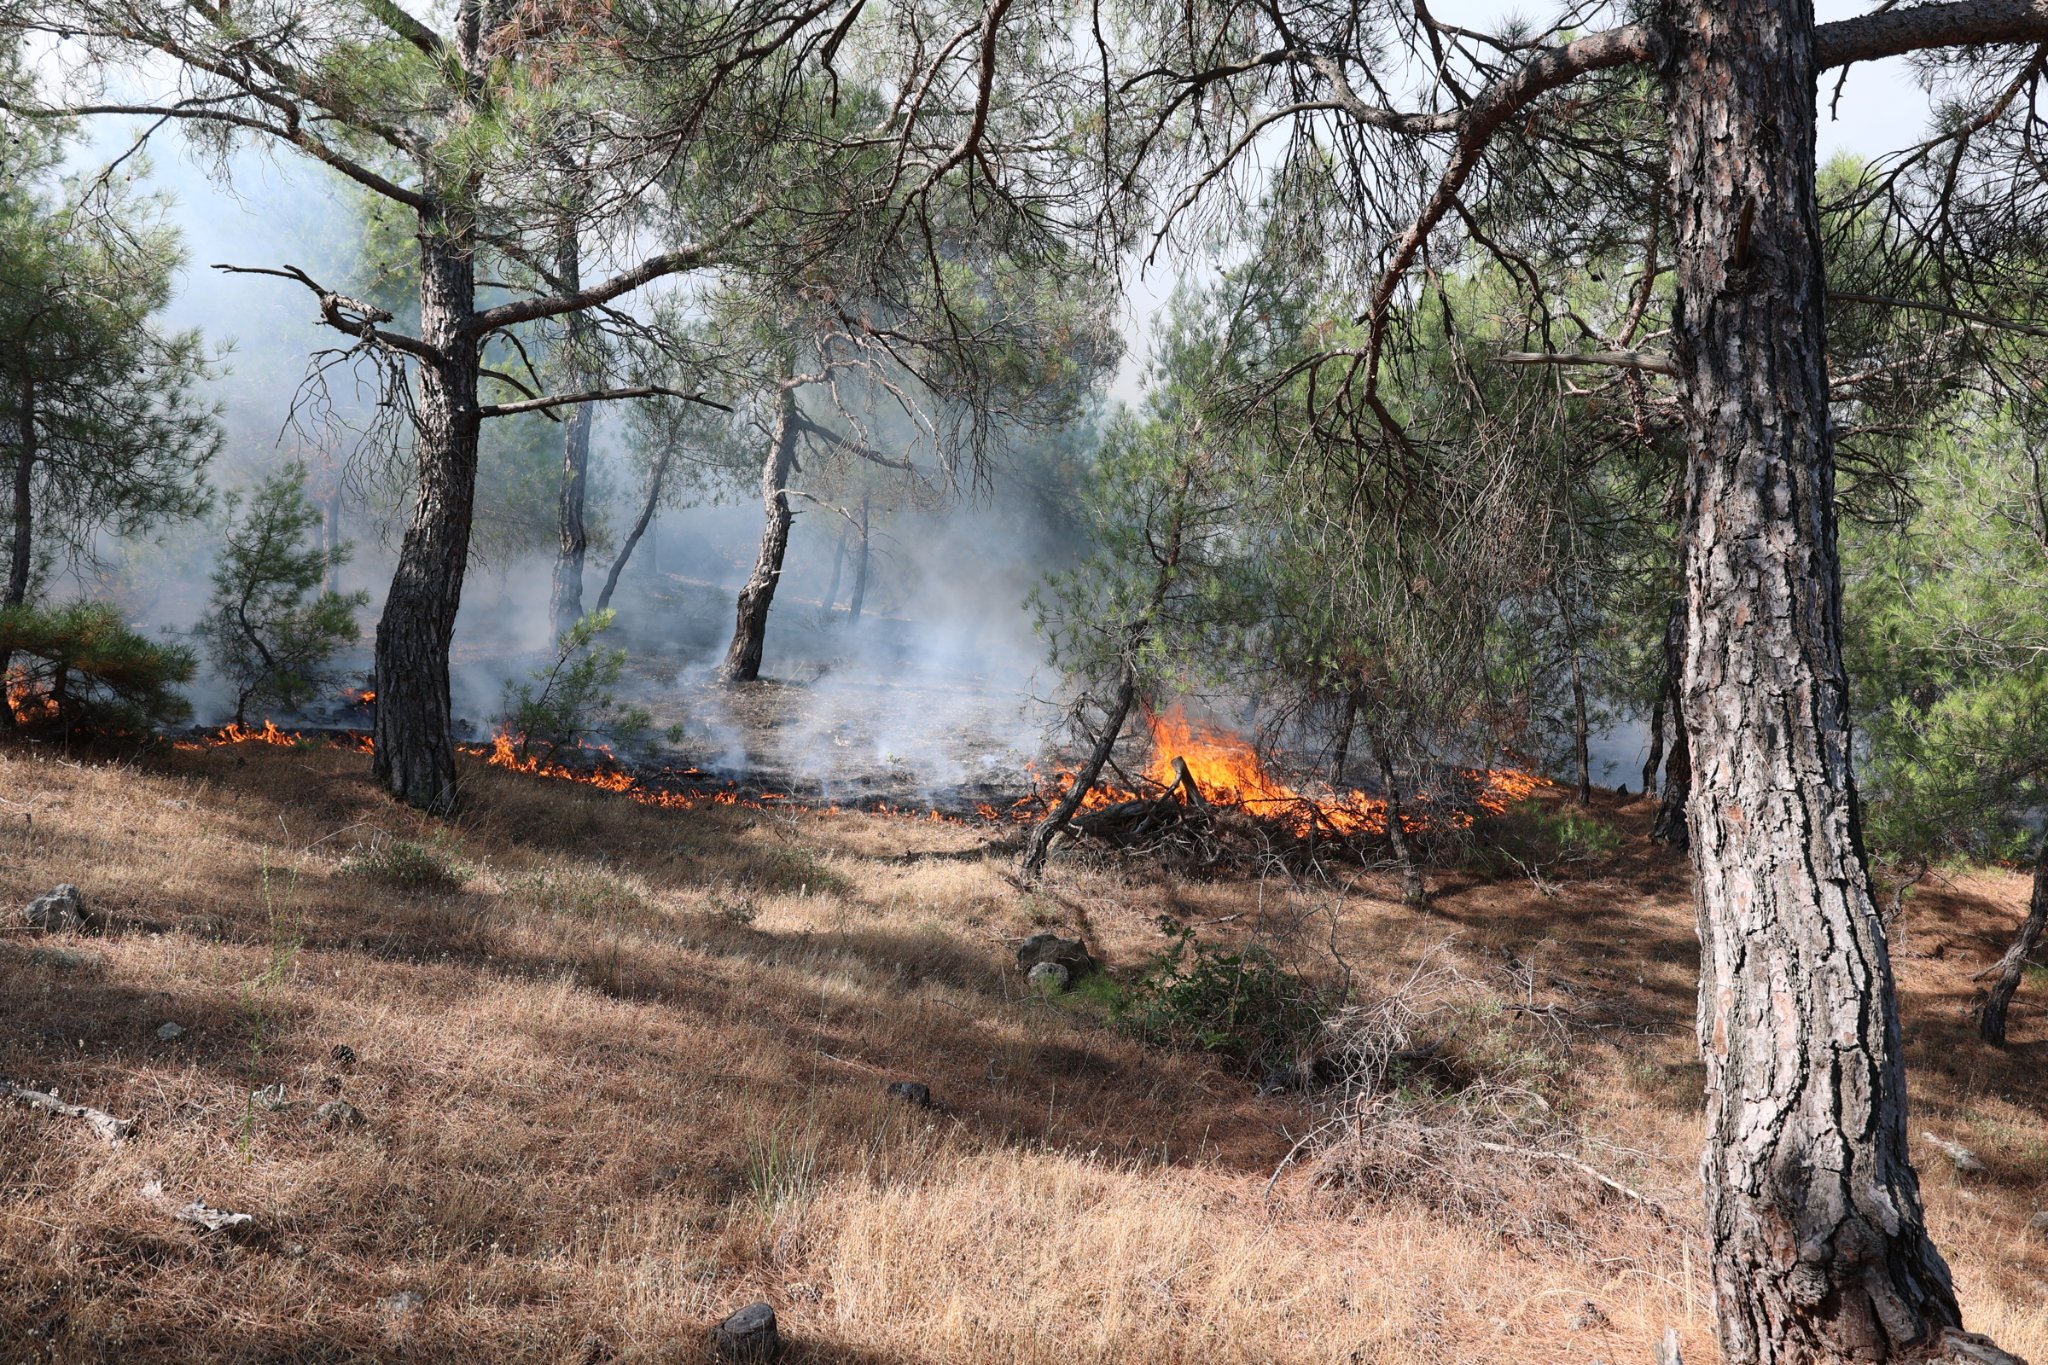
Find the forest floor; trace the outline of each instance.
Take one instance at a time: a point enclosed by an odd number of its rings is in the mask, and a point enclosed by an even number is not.
[[[20,1103],[0,1103],[0,1360],[700,1360],[709,1325],[755,1298],[773,1302],[797,1362],[1645,1362],[1666,1326],[1680,1329],[1689,1360],[1714,1360],[1696,1178],[1702,1074],[1691,1035],[1696,951],[1684,864],[1645,839],[1648,806],[1608,800],[1596,809],[1620,845],[1565,881],[1439,871],[1431,911],[1407,910],[1371,875],[1173,877],[1139,857],[1068,857],[1026,891],[988,828],[858,814],[652,809],[604,791],[468,765],[465,812],[445,824],[411,816],[379,798],[357,753],[250,744],[125,761],[0,748],[0,1077],[140,1121],[122,1146]],[[1227,946],[1255,938],[1286,962],[1383,1000],[1429,972],[1456,978],[1465,1059],[1545,1097],[1580,1159],[1660,1207],[1609,1194],[1570,1165],[1531,1166],[1483,1194],[1419,1159],[1414,1177],[1321,1181],[1309,1162],[1272,1176],[1316,1114],[1306,1095],[1264,1096],[1219,1057],[1141,1046],[1107,1016],[1105,990],[1034,996],[1013,964],[1015,943],[1041,929],[1081,935],[1126,983],[1166,946],[1161,915]],[[2048,1362],[2048,1238],[2027,1223],[2048,1200],[2048,982],[2036,971],[2020,993],[2006,1051],[1978,1044],[1967,1019],[1971,975],[2001,952],[2026,894],[2021,878],[1991,872],[1928,888],[1908,901],[1897,938],[1917,1156],[1935,1236],[1951,1257],[1969,1324]],[[94,934],[31,934],[14,908],[66,881],[105,919]],[[190,1200],[255,1216],[251,1236],[203,1233],[173,1216]],[[1965,1177],[1921,1133],[1973,1147],[1989,1170]],[[361,1126],[322,1127],[313,1109],[337,1097],[360,1111]],[[885,1095],[896,1079],[930,1086],[928,1111]]]

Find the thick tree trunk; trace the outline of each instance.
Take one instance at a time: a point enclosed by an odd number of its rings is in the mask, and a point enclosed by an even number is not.
[[[640,512],[616,559],[611,566],[596,605],[596,611],[604,611],[609,607],[623,569],[653,521],[660,499],[671,456],[666,450],[657,460],[650,473],[647,495]]]
[[[1357,718],[1363,701],[1363,687],[1354,686],[1348,690],[1333,747],[1330,780],[1333,786],[1342,786]]]
[[[1979,1010],[1979,1032],[1983,1040],[1995,1046],[2005,1046],[2009,1005],[2022,981],[2028,960],[2041,943],[2048,928],[2048,834],[2044,836],[2037,848],[2029,910],[2012,945],[1994,968],[1995,979]]]
[[[1692,782],[1691,748],[1682,691],[1686,636],[1684,607],[1681,603],[1668,622],[1665,640],[1666,673],[1673,685],[1668,710],[1672,738],[1666,755],[1662,799],[1651,837],[1681,852],[1689,847],[1688,807]]]
[[[480,425],[477,340],[470,330],[475,298],[473,245],[469,222],[423,219],[421,235],[421,326],[423,339],[441,350],[441,360],[420,362],[417,401],[417,482],[415,503],[377,631],[374,773],[389,791],[410,805],[434,811],[451,810],[457,793],[450,693],[449,652],[469,550]]]
[[[1402,878],[1402,900],[1406,906],[1421,908],[1428,904],[1427,888],[1406,833],[1402,790],[1388,745],[1378,729],[1368,725],[1367,731],[1382,782],[1387,808],[1387,830],[1394,857]]]
[[[760,676],[768,617],[785,559],[793,517],[786,488],[794,465],[798,434],[794,389],[783,389],[780,394],[776,421],[763,469],[761,486],[764,512],[764,528],[756,563],[738,596],[735,631],[719,674],[721,681],[730,684],[752,681]]]
[[[859,521],[854,582],[849,604],[849,624],[857,623],[861,617],[869,580],[870,558],[870,493],[863,492]]]
[[[587,546],[585,517],[594,404],[574,404],[564,424],[564,455],[558,503],[558,556],[554,570],[551,595],[551,622],[558,638],[583,616],[583,577]],[[557,272],[567,293],[580,288],[580,246],[572,233],[557,246]],[[566,325],[571,356],[585,343],[590,324],[581,312],[571,314]]]
[[[1710,1123],[1703,1168],[1712,1239],[1715,1313],[1726,1358],[1735,1365],[1950,1359],[1959,1314],[1947,1267],[1928,1236],[1907,1143],[1905,1083],[1893,976],[1860,849],[1843,660],[1818,216],[1815,189],[1815,80],[1811,0],[1696,0],[1674,15],[1667,34],[1673,207],[1678,237],[1672,349],[1690,440],[1684,570],[1689,595],[1681,712],[1696,770],[1689,810],[1703,955],[1698,1016]]]

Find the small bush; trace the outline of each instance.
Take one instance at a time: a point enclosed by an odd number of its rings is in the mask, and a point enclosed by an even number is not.
[[[450,891],[458,888],[476,874],[474,869],[442,847],[412,840],[394,839],[379,835],[366,844],[359,845],[343,863],[344,870],[413,891]]]
[[[139,729],[152,722],[173,723],[190,719],[191,705],[175,688],[192,680],[196,665],[190,650],[154,642],[128,627],[115,608],[104,604],[81,602],[62,606],[0,608],[0,659],[5,661],[6,702],[18,723],[90,724]]]
[[[1173,943],[1111,1006],[1118,1025],[1150,1043],[1220,1053],[1244,1064],[1249,1074],[1294,1066],[1318,1037],[1329,1002],[1315,988],[1256,945],[1233,951],[1200,939],[1193,930],[1162,917],[1161,929],[1173,937]]]
[[[533,671],[528,682],[506,684],[501,722],[507,733],[517,736],[520,757],[525,758],[531,746],[539,746],[548,758],[560,747],[578,745],[597,733],[621,742],[631,741],[647,730],[652,720],[647,711],[621,703],[617,694],[628,658],[627,650],[599,648],[598,637],[613,626],[617,613],[608,608],[582,617],[559,638],[551,666]]]
[[[517,879],[509,890],[516,901],[545,913],[583,919],[604,920],[640,917],[651,908],[642,888],[614,874],[595,868],[577,867],[534,872]]]
[[[1488,823],[1486,830],[1488,850],[1497,861],[1523,871],[1555,875],[1568,869],[1581,868],[1609,857],[1621,847],[1621,835],[1598,817],[1576,806],[1556,806],[1533,800],[1522,802]]]

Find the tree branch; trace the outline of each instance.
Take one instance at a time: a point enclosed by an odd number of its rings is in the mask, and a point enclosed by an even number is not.
[[[1573,352],[1535,352],[1505,352],[1494,358],[1499,363],[1517,365],[1588,366],[1609,366],[1668,375],[1677,373],[1671,357],[1651,352],[1633,351]]]
[[[701,395],[661,386],[637,386],[625,388],[595,390],[537,398],[504,404],[482,405],[479,410],[482,417],[493,417],[540,411],[565,406],[618,399],[665,396],[727,412],[733,411],[729,406]]]
[[[376,327],[377,323],[391,320],[393,316],[389,311],[325,288],[296,266],[280,268],[246,267],[217,263],[212,268],[224,273],[266,275],[295,281],[314,293],[319,303],[322,323],[336,330],[435,363],[445,360],[443,352],[428,342],[402,333],[388,332]]]
[[[636,267],[582,289],[505,303],[477,313],[469,324],[473,332],[482,334],[524,322],[580,311],[608,302],[664,276],[696,270],[714,262],[723,248],[765,211],[766,199],[760,199],[737,216],[717,234],[699,243],[648,258]]]
[[[1926,4],[1888,10],[1816,26],[1814,34],[1816,71],[1938,47],[2048,42],[2048,0],[1954,0],[1950,3]]]

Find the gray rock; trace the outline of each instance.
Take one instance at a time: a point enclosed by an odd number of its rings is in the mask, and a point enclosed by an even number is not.
[[[255,1231],[255,1220],[252,1215],[227,1211],[209,1206],[202,1200],[196,1200],[177,1211],[174,1216],[177,1220],[192,1224],[209,1233],[225,1233],[232,1237],[244,1236]]]
[[[80,890],[72,884],[61,884],[51,891],[31,900],[21,913],[24,923],[33,928],[51,932],[88,930],[95,925],[95,917],[87,910]]]
[[[172,1021],[166,1021],[155,1030],[155,1036],[158,1040],[167,1042],[174,1041],[183,1036],[187,1031],[184,1026]]]
[[[887,1093],[890,1098],[898,1099],[917,1107],[928,1108],[933,1104],[929,1089],[925,1084],[911,1081],[898,1081],[890,1083],[887,1087]]]
[[[378,1301],[378,1307],[385,1313],[395,1318],[402,1318],[416,1311],[424,1305],[425,1297],[414,1290],[404,1290]]]
[[[348,1130],[363,1127],[367,1121],[359,1109],[345,1101],[335,1100],[322,1103],[314,1111],[314,1121],[322,1127],[337,1130]]]
[[[721,1359],[736,1361],[765,1361],[775,1359],[781,1348],[775,1311],[767,1302],[756,1302],[741,1309],[717,1325],[712,1332],[713,1349]]]
[[[1028,980],[1035,991],[1049,995],[1064,992],[1070,985],[1071,975],[1067,967],[1056,961],[1041,961],[1029,969]]]
[[[2048,1239],[2048,1208],[2034,1213],[2028,1221],[2029,1230],[2045,1239]]]
[[[1944,1139],[1929,1131],[1923,1131],[1922,1137],[1946,1155],[1960,1175],[1973,1175],[1986,1173],[1987,1167],[1973,1150],[1962,1144]]]
[[[32,965],[43,966],[61,970],[71,970],[89,965],[92,960],[88,954],[60,948],[36,948],[29,953],[28,962]]]
[[[1086,975],[1097,965],[1081,940],[1062,938],[1052,933],[1040,933],[1027,938],[1017,949],[1016,958],[1019,968],[1027,973],[1042,963],[1054,963],[1064,968],[1071,979]]]

